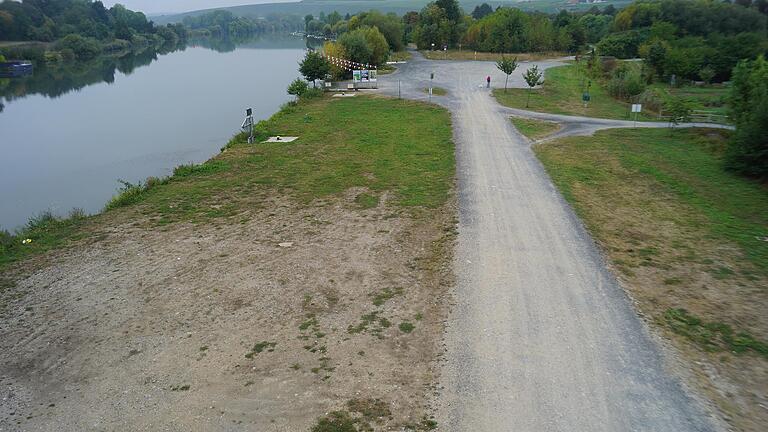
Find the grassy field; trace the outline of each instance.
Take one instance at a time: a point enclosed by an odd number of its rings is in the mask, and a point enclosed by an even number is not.
[[[270,135],[300,136],[296,142],[247,145],[243,134],[236,136],[219,155],[201,165],[178,167],[170,178],[152,179],[141,185],[126,185],[122,193],[107,204],[107,213],[130,205],[152,224],[162,225],[179,221],[198,223],[214,218],[233,217],[249,206],[260,206],[262,197],[274,190],[306,203],[356,187],[367,188],[368,192],[359,201],[362,206],[368,206],[388,191],[394,203],[417,212],[419,207],[435,208],[445,203],[453,181],[454,163],[449,114],[443,109],[413,102],[380,98],[358,97],[341,99],[321,98],[305,101],[296,106],[287,106],[257,128],[260,139]],[[79,216],[63,220],[48,215],[31,220],[28,227],[13,235],[0,234],[0,268],[26,256],[46,251],[86,235],[83,229],[93,218]],[[24,239],[31,239],[31,244],[21,244]]]
[[[544,137],[554,132],[561,127],[556,123],[534,119],[530,119],[518,117],[512,117],[511,120],[516,129],[521,133],[531,139],[534,140]]]
[[[438,50],[422,50],[421,52],[425,58],[432,60],[466,60],[489,61],[498,61],[504,56],[508,58],[517,57],[519,61],[532,61],[553,58],[563,57],[566,54],[559,52],[531,53],[508,53],[504,54],[498,53],[478,52],[471,50],[462,50],[450,49],[446,51]]]
[[[726,102],[729,91],[729,87],[722,85],[714,85],[703,87],[686,86],[677,88],[664,84],[655,83],[650,87],[664,91],[674,96],[683,98],[690,102],[693,109],[696,110],[706,111],[721,115],[727,115],[727,107]]]
[[[602,248],[644,314],[675,340],[702,379],[702,386],[742,430],[756,430],[751,426],[767,419],[756,395],[768,385],[766,375],[760,372],[768,366],[768,317],[764,312],[768,304],[768,241],[768,187],[723,170],[722,158],[727,132],[708,130],[624,130],[600,131],[593,137],[571,137],[535,146],[535,151],[564,197],[570,202]],[[702,369],[701,357],[705,357],[720,378],[715,380]],[[721,391],[725,387],[737,389],[738,398],[726,398]]]
[[[584,80],[578,72],[577,68],[569,65],[547,69],[545,73],[545,82],[541,88],[532,90],[529,105],[526,109],[527,89],[508,89],[506,93],[501,89],[494,89],[493,93],[499,103],[509,107],[556,114],[575,115],[613,119],[630,119],[630,105],[612,97],[595,80],[590,87],[591,100],[585,109],[582,100],[584,85]],[[654,117],[642,112],[637,120],[656,120]]]

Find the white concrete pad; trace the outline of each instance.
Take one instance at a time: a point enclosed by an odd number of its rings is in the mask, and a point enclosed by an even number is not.
[[[299,137],[277,136],[275,137],[269,137],[266,141],[262,141],[265,143],[269,143],[282,142],[289,143],[294,141],[298,139]]]
[[[339,94],[335,94],[331,97],[355,97],[356,95],[356,93],[343,93]]]

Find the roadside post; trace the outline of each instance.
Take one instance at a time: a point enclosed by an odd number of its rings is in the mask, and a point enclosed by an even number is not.
[[[401,99],[401,80],[398,80],[398,99]]]
[[[433,91],[433,86],[434,72],[431,72],[430,77],[429,97],[429,99],[430,103],[431,102]]]
[[[252,109],[248,108],[246,111],[246,117],[241,127],[242,131],[249,131],[248,143],[251,144],[254,142],[254,137],[253,133],[254,123],[252,113]]]
[[[637,118],[640,112],[641,112],[642,106],[641,104],[632,104],[631,111],[634,115],[634,126],[632,127],[636,128]]]
[[[588,81],[586,90],[583,94],[582,96],[582,100],[584,105],[584,109],[588,107],[588,103],[591,99],[590,95],[589,90],[591,86],[591,81],[592,80]]]

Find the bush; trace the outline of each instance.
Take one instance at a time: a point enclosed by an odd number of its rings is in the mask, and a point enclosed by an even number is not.
[[[656,112],[660,112],[664,107],[666,99],[666,94],[660,90],[651,88],[646,90],[639,95],[637,102],[641,104],[650,111]]]
[[[115,40],[104,45],[103,50],[109,52],[126,50],[131,48],[131,44],[128,40],[116,39]]]
[[[633,97],[641,94],[645,89],[646,85],[639,67],[635,64],[624,63],[613,71],[607,86],[608,92],[613,96],[620,99],[629,100]]]
[[[59,40],[56,44],[57,49],[61,50],[68,49],[72,50],[78,59],[90,59],[95,57],[101,53],[101,46],[96,39],[84,37],[76,34],[70,34]]]
[[[301,97],[307,92],[309,87],[307,82],[301,78],[297,78],[287,87],[287,93],[297,97]]]
[[[310,88],[302,95],[302,99],[311,99],[315,98],[322,97],[323,93],[323,89],[319,88]]]
[[[626,32],[610,34],[601,40],[597,45],[597,50],[601,55],[612,56],[623,59],[632,58],[637,56],[640,43],[640,37],[638,33],[633,31]]]

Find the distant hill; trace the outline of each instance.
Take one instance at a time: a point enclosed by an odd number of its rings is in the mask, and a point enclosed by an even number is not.
[[[342,14],[348,13],[353,14],[364,11],[375,9],[385,13],[394,12],[401,15],[409,11],[419,11],[431,0],[304,0],[296,3],[270,3],[217,8],[230,11],[236,15],[252,17],[262,17],[272,14],[290,14],[303,15],[310,14],[317,15],[321,12],[328,13],[336,11]],[[631,0],[611,0],[594,3],[589,3],[572,0],[542,0],[520,1],[496,1],[466,0],[460,2],[463,9],[469,14],[478,4],[487,3],[493,7],[502,6],[512,6],[527,10],[538,10],[550,13],[563,9],[574,10],[586,10],[593,6],[604,7],[611,3],[618,8],[629,4]],[[196,16],[215,9],[207,9],[179,14],[156,16],[152,17],[153,21],[159,24],[179,22],[186,16]]]

